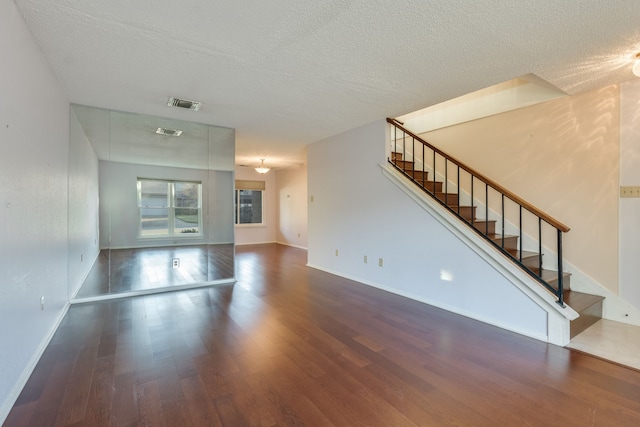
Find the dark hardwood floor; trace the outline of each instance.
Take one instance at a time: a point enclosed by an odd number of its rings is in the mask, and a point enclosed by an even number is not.
[[[306,251],[277,245],[237,247],[236,258],[237,284],[72,306],[9,415],[5,426],[290,426],[632,426],[640,426],[640,373],[587,355],[531,339],[306,267]]]

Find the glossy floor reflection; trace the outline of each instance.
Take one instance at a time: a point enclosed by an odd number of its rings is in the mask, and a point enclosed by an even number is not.
[[[102,250],[82,286],[76,295],[77,299],[113,294],[164,288],[195,283],[201,283],[218,280],[232,278],[234,273],[234,244],[222,244],[220,245],[204,245],[107,250]],[[178,265],[173,267],[176,259]]]
[[[572,339],[568,347],[594,355],[598,357],[640,370],[640,327],[604,319],[602,319]]]

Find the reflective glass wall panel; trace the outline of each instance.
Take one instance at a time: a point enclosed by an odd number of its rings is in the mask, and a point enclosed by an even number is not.
[[[73,105],[72,116],[80,125],[82,135],[90,145],[97,160],[98,201],[87,200],[87,204],[98,203],[96,216],[97,250],[89,260],[91,267],[75,299],[80,300],[104,295],[145,293],[166,288],[232,282],[234,276],[233,223],[235,131],[231,129],[191,122]],[[81,168],[81,160],[70,161],[70,168]],[[84,210],[79,202],[69,209]]]

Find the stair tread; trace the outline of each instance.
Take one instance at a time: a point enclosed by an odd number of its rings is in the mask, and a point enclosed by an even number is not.
[[[558,276],[558,272],[554,270],[549,270],[543,269],[541,276],[541,278],[547,282],[557,280]],[[563,273],[563,278],[570,277],[571,275],[570,273],[564,272]]]
[[[503,235],[499,234],[490,234],[486,237],[488,237],[493,240],[502,240]],[[514,235],[504,235],[505,240],[508,239],[513,238],[517,238],[520,236]]]
[[[532,258],[538,258],[539,254],[538,252],[526,251],[522,251],[522,256],[520,255],[520,251],[518,250],[513,250],[506,248],[505,250],[508,252],[517,259],[520,259],[521,256],[523,261],[524,260]]]
[[[491,223],[495,223],[497,221],[495,220],[491,220],[479,219],[475,218],[473,222],[475,224],[483,224],[487,222]]]
[[[601,296],[589,294],[584,293],[570,290],[565,291],[563,296],[565,304],[569,305],[574,310],[579,313],[599,302],[603,301],[605,298]]]

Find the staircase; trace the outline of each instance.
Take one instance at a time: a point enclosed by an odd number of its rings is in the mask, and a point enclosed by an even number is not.
[[[570,274],[542,268],[542,248],[537,252],[524,251],[521,247],[522,236],[496,233],[496,220],[477,218],[477,206],[460,204],[460,191],[453,193],[443,191],[444,185],[442,181],[430,179],[428,170],[415,170],[416,163],[412,160],[408,160],[402,152],[392,151],[390,162],[417,186],[436,199],[442,205],[461,219],[476,232],[492,243],[495,247],[522,269],[540,281],[548,289],[558,296],[560,305],[566,303],[580,315],[577,319],[571,321],[570,328],[570,338],[572,338],[602,318],[602,304],[604,297],[577,292],[570,289]]]

